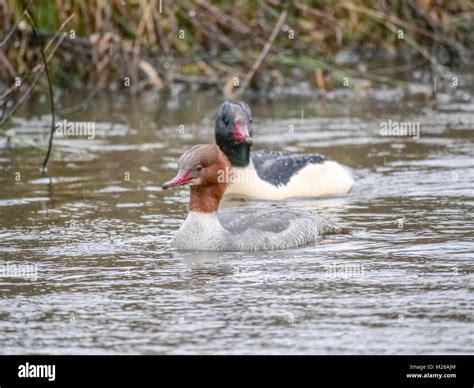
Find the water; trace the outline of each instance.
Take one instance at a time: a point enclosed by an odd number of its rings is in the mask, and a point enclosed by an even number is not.
[[[212,142],[214,113],[221,100],[204,94],[157,103],[153,95],[139,100],[118,95],[101,97],[89,108],[62,118],[96,122],[95,138],[57,139],[48,177],[43,177],[38,169],[45,151],[24,144],[47,131],[47,101],[32,101],[15,124],[14,148],[0,148],[0,270],[0,352],[6,354],[172,354],[209,353],[256,354],[396,354],[473,353],[473,271],[474,241],[472,209],[474,202],[474,105],[469,89],[461,100],[449,92],[429,100],[420,97],[394,98],[390,91],[378,91],[384,98],[336,98],[325,101],[296,99],[269,103],[252,103],[256,146],[300,152],[319,152],[353,168],[357,184],[349,196],[289,201],[282,205],[316,211],[335,220],[344,230],[314,246],[278,252],[182,254],[169,247],[173,235],[186,215],[187,189],[161,191],[160,184],[174,175],[178,155],[195,143]],[[421,122],[421,138],[380,136],[380,122],[390,120]],[[234,201],[223,206],[272,206],[276,203]],[[66,105],[80,101],[80,97],[71,93],[59,99]],[[15,273],[23,264],[24,274]]]

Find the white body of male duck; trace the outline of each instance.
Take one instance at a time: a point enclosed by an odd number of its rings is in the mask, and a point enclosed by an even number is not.
[[[185,152],[178,161],[178,172],[177,176],[163,185],[163,189],[178,186],[190,186],[190,199],[188,216],[176,234],[172,245],[181,250],[222,251],[254,251],[284,249],[307,245],[316,242],[319,237],[333,227],[327,220],[315,214],[301,210],[266,208],[235,208],[218,210],[220,202],[228,184],[221,173],[231,168],[229,160],[217,145],[198,145]]]
[[[236,103],[224,102],[219,109],[215,124],[215,132],[216,142],[231,162],[233,169],[233,174],[231,183],[227,189],[226,195],[238,196],[269,200],[281,200],[297,197],[314,197],[347,194],[352,189],[354,182],[352,175],[347,168],[318,154],[298,154],[264,150],[249,152],[253,143],[252,136],[252,118],[250,109],[246,103],[242,102]]]

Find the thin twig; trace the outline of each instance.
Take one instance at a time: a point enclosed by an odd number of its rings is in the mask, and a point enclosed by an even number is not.
[[[52,43],[56,38],[65,26],[75,17],[75,13],[73,13],[64,21],[56,32],[53,36],[53,37],[46,45],[44,49],[45,52],[48,51],[48,50]]]
[[[35,38],[39,46],[40,52],[44,67],[44,70],[46,74],[50,99],[50,106],[52,119],[51,122],[51,129],[47,152],[45,158],[43,162],[42,167],[43,172],[45,172],[47,167],[51,151],[52,145],[55,129],[55,113],[54,98],[51,80],[47,63],[45,53],[44,55],[43,45],[41,40],[37,33],[34,22],[28,11],[25,14],[29,22],[33,32]]]
[[[237,98],[243,94],[252,79],[270,50],[274,41],[284,22],[288,13],[284,10],[280,15],[278,20],[270,36],[256,60],[244,79],[241,86],[233,96],[235,98]]]
[[[232,29],[240,34],[248,34],[252,33],[251,28],[242,21],[232,16],[232,14],[228,14],[221,10],[220,7],[210,4],[205,0],[196,0],[195,2],[200,6],[208,11],[209,11],[211,17],[217,22],[224,26]],[[261,39],[257,36],[254,36],[255,39]]]
[[[25,15],[27,11],[25,10],[15,23],[11,30],[8,33],[2,42],[0,42],[0,48],[2,48],[8,41],[15,31],[17,27]],[[32,0],[30,0],[26,8],[27,10]]]
[[[4,126],[6,123],[26,100],[30,95],[42,74],[44,69],[44,64],[34,66],[28,73],[21,76],[22,79],[29,77],[32,73],[38,71],[38,73],[35,78],[32,84],[28,88],[19,101],[15,105],[7,115],[0,118],[0,128]],[[0,97],[0,102],[3,106],[4,114],[7,102],[12,99],[14,94],[20,90],[19,86],[14,85],[6,90]],[[58,40],[52,48],[48,54],[46,60],[47,64],[52,58],[54,54],[66,36],[68,34],[63,34]],[[44,52],[46,52],[59,34],[59,31],[65,26],[66,22],[70,21],[74,13],[62,24],[60,28],[46,46]]]
[[[100,88],[100,84],[96,84],[94,88],[85,99],[81,102],[75,105],[65,108],[59,109],[60,115],[68,115],[86,107],[93,99],[98,93]],[[105,69],[109,63],[118,51],[116,47],[104,61],[98,72],[97,78],[99,77]]]
[[[4,102],[2,105],[1,109],[0,120],[3,119],[4,114],[6,109],[6,104],[8,103]]]
[[[26,91],[21,97],[11,110],[9,111],[8,115],[4,117],[0,123],[0,128],[2,128],[16,112],[31,94],[35,86],[39,80],[44,70],[44,65],[38,65],[40,66],[37,74],[35,78]],[[46,61],[49,62],[59,46],[66,35],[63,35],[58,41],[52,49],[47,58]],[[13,87],[7,91],[11,90],[15,91],[19,90],[19,87]]]
[[[44,68],[42,66],[40,71],[35,78],[28,88],[25,93],[23,93],[21,97],[15,105],[9,112],[8,115],[5,116],[0,123],[0,128],[2,128],[9,120],[13,115],[26,100],[30,95],[35,85],[36,85],[40,78],[43,72]]]

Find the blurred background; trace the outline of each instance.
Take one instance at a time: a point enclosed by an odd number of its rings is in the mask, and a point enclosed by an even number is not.
[[[211,89],[229,96],[238,88],[250,89],[262,97],[295,88],[295,83],[304,83],[304,93],[311,89],[328,90],[341,86],[345,77],[351,78],[350,87],[370,88],[373,83],[395,85],[414,70],[428,66],[436,74],[443,75],[443,66],[461,66],[471,63],[474,46],[474,4],[468,0],[443,1],[427,0],[359,1],[328,1],[278,0],[256,1],[117,0],[105,1],[57,0],[39,1],[4,0],[0,4],[0,33],[2,37],[0,56],[0,76],[4,87],[11,87],[16,77],[21,77],[24,89],[31,84],[41,69],[40,41],[49,65],[52,81],[55,86],[106,90],[122,90],[128,93],[137,93],[145,89],[164,90],[176,82],[192,89]],[[45,86],[45,79],[40,79],[38,87]],[[39,41],[32,30],[32,23],[36,28]],[[24,16],[26,9],[31,18]]]

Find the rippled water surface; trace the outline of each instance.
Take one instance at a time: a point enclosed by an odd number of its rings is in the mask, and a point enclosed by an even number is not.
[[[319,245],[292,250],[260,253],[182,254],[169,247],[173,235],[186,215],[188,190],[161,191],[160,184],[174,175],[177,157],[192,144],[213,141],[213,119],[220,100],[203,94],[158,104],[155,98],[100,97],[89,109],[57,118],[96,122],[96,138],[57,139],[48,176],[42,176],[39,167],[45,150],[27,145],[36,137],[44,138],[49,120],[44,102],[33,102],[14,123],[11,142],[0,141],[0,323],[1,353],[92,354],[136,353],[145,354],[234,353],[389,354],[474,353],[473,327],[474,173],[474,103],[469,88],[460,96],[448,91],[431,100],[420,96],[398,98],[387,91],[387,98],[337,98],[326,100],[297,100],[253,104],[255,146],[299,152],[319,152],[352,168],[356,177],[355,189],[347,196],[289,201],[280,205],[316,211],[335,220],[344,231],[326,237]],[[380,124],[389,120],[420,122],[421,138],[380,136]],[[276,206],[272,202],[228,201],[223,206]],[[78,96],[65,96],[61,100],[77,102]]]

